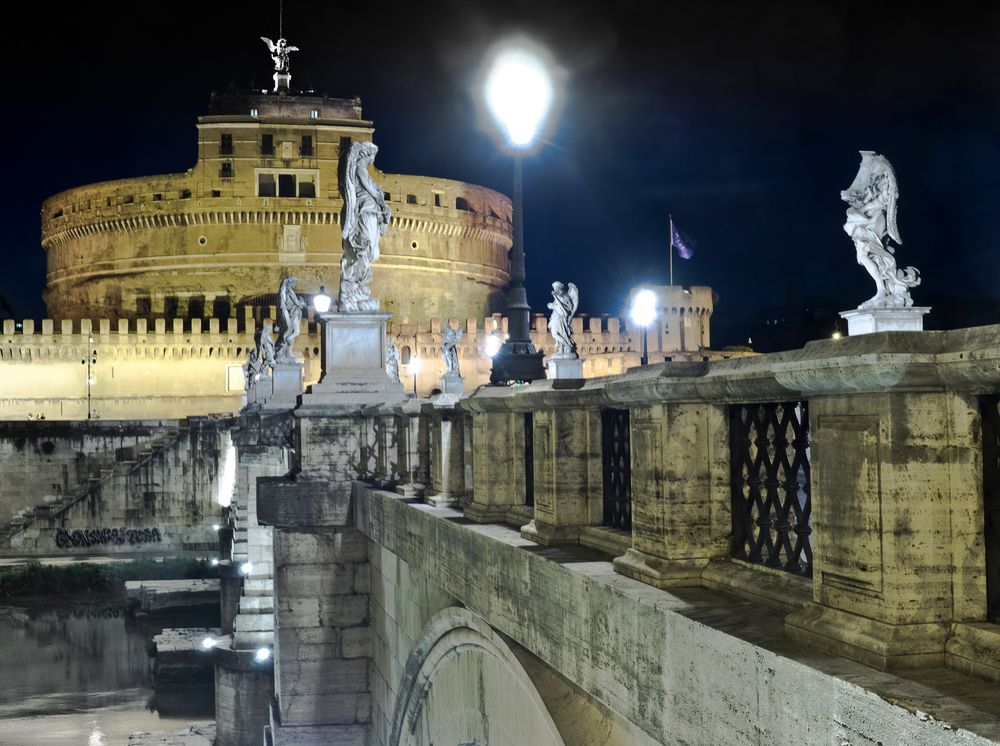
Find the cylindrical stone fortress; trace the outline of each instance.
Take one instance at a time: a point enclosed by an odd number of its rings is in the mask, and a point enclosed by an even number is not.
[[[301,95],[231,93],[213,96],[209,114],[198,119],[198,162],[186,173],[117,180],[70,189],[47,199],[42,208],[42,241],[48,264],[45,298],[51,318],[228,318],[242,306],[272,305],[280,279],[293,274],[299,277],[298,291],[308,296],[323,285],[336,296],[341,255],[340,159],[354,140],[371,140],[372,122],[362,119],[360,101]],[[436,317],[480,318],[503,310],[503,289],[508,280],[511,206],[509,198],[489,189],[452,180],[375,173],[394,214],[374,272],[373,293],[399,322],[423,324]]]

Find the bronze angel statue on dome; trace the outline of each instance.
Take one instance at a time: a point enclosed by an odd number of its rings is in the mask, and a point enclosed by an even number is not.
[[[289,74],[289,54],[300,49],[295,46],[288,46],[286,38],[279,38],[275,44],[270,38],[261,36],[261,40],[268,46],[274,65],[275,72],[282,74]]]

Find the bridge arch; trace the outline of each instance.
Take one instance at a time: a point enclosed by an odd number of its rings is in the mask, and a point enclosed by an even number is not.
[[[518,746],[529,743],[539,746],[564,746],[564,742],[531,679],[504,640],[481,617],[465,608],[451,607],[440,612],[430,620],[408,658],[392,718],[389,742],[390,746],[429,746],[433,744],[475,744],[479,746]]]

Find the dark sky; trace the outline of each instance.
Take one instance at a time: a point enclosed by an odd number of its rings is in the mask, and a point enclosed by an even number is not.
[[[917,265],[925,281],[914,293],[996,298],[1000,289],[1000,9],[952,2],[925,9],[914,4],[810,2],[606,2],[599,6],[570,2],[430,2],[350,4],[285,1],[285,35],[303,50],[292,57],[293,84],[341,96],[361,95],[366,117],[375,121],[379,168],[389,172],[435,175],[477,183],[510,193],[511,166],[478,116],[476,80],[486,47],[513,32],[525,32],[548,47],[565,74],[564,105],[541,150],[525,164],[525,233],[530,301],[542,311],[552,279],[578,283],[584,311],[618,311],[628,288],[642,281],[666,282],[668,212],[698,245],[692,261],[675,261],[675,281],[713,286],[721,297],[719,311],[781,304],[790,287],[801,297],[822,296],[854,306],[875,290],[842,229],[845,206],[838,197],[857,173],[859,148],[877,150],[893,161],[900,185],[900,265]],[[271,63],[259,35],[277,36],[277,2],[173,2],[165,3],[100,3],[18,6],[29,15],[7,42],[7,104],[3,124],[9,170],[3,203],[7,267],[0,289],[21,316],[41,316],[45,261],[39,242],[38,210],[42,199],[65,188],[100,180],[183,171],[196,160],[195,122],[213,89],[270,85]]]

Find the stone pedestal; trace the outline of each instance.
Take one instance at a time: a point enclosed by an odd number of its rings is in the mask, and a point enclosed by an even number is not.
[[[233,650],[229,638],[223,638],[214,649],[215,663],[215,690],[217,737],[216,746],[239,746],[262,743],[264,730],[270,720],[269,705],[274,692],[273,675],[273,664],[270,658],[262,662],[256,661],[254,650]]]
[[[581,379],[584,377],[583,372],[583,359],[578,357],[553,357],[547,363],[547,377],[550,379]]]
[[[910,307],[908,308],[882,308],[856,309],[840,312],[840,316],[848,321],[848,336],[893,331],[923,331],[923,316],[930,311],[930,307]]]
[[[280,73],[276,72],[273,74],[274,86],[274,92],[288,92],[290,89],[290,83],[291,75],[288,73]]]
[[[392,314],[379,312],[329,313],[319,315],[323,325],[323,369],[321,378],[302,398],[302,407],[356,406],[369,404],[402,401],[405,397],[402,384],[388,379],[385,359],[386,323]]]
[[[442,394],[446,395],[461,396],[464,392],[464,379],[458,375],[451,375],[445,374],[441,380],[441,388]]]
[[[810,398],[809,413],[812,447],[812,534],[817,537],[813,574],[813,604],[786,617],[785,626],[788,635],[823,650],[884,670],[944,665],[948,635],[954,622],[983,619],[984,580],[982,568],[983,507],[977,399],[952,392],[896,392]]]
[[[525,449],[525,432],[531,417],[524,412],[487,411],[476,413],[473,417],[473,470],[474,478],[472,502],[465,508],[464,515],[471,520],[482,523],[503,521],[512,508],[525,507],[526,477],[525,472],[526,460],[529,456]],[[530,515],[524,522],[530,521]]]
[[[300,361],[292,363],[279,363],[272,370],[270,376],[262,376],[255,386],[246,395],[247,406],[255,405],[264,410],[288,410],[296,408],[303,386],[303,365]]]

